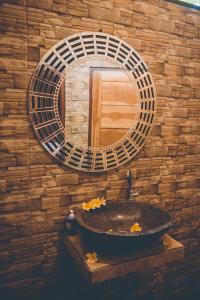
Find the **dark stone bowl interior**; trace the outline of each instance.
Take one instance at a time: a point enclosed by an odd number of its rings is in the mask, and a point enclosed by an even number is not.
[[[171,228],[174,222],[171,216],[166,212],[149,204],[145,204],[132,201],[118,201],[114,202],[108,202],[106,206],[97,209],[86,211],[82,209],[78,209],[76,212],[76,219],[79,224],[82,231],[87,239],[88,240],[103,247],[116,247],[121,248],[133,245],[147,245],[147,243],[153,242],[158,239]],[[131,233],[130,228],[134,223],[139,223],[143,231]]]

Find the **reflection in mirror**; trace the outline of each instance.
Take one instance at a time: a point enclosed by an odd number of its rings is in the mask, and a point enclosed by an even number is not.
[[[124,136],[130,128],[134,126],[136,122],[139,105],[139,99],[138,90],[134,82],[131,81],[126,73],[115,65],[105,61],[98,61],[96,60],[81,64],[66,74],[59,93],[58,106],[61,120],[65,128],[65,138],[73,144],[78,145],[96,147],[102,147],[110,145],[116,142]]]

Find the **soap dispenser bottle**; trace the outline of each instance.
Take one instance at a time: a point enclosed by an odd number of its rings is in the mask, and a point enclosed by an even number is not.
[[[68,212],[70,213],[66,215],[65,220],[65,225],[66,233],[69,235],[76,235],[77,231],[77,225],[74,212],[72,209]]]

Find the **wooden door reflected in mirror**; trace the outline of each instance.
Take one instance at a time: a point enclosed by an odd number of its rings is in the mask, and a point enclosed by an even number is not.
[[[107,62],[90,62],[79,66],[67,74],[61,86],[59,95],[58,108],[61,120],[65,129],[66,136],[72,143],[86,146],[97,147],[104,147],[115,143],[122,138],[133,125],[137,117],[138,109],[138,98],[136,90],[126,73],[120,69]]]
[[[89,126],[88,145],[94,147],[103,147],[114,143],[122,138],[133,124],[133,121],[137,113],[137,98],[133,86],[125,72],[117,68],[90,68],[90,98],[89,121]]]

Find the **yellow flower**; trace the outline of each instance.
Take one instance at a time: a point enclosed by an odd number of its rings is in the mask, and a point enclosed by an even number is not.
[[[102,196],[101,200],[98,196],[98,198],[95,198],[88,202],[84,202],[82,205],[82,209],[89,211],[90,209],[94,209],[99,208],[103,205],[106,205],[106,201]]]
[[[93,199],[92,198],[91,203],[93,209],[98,208],[102,207],[101,206],[101,203],[100,198],[95,198],[97,199]]]
[[[82,209],[89,211],[92,207],[91,208],[91,203],[89,202],[85,203],[85,201],[82,205]]]
[[[132,233],[136,232],[140,232],[142,229],[139,225],[138,223],[133,223],[135,224],[131,226],[130,231]]]
[[[86,261],[89,263],[93,264],[97,262],[98,261],[97,254],[96,252],[91,252],[93,253],[87,253],[86,256]]]

